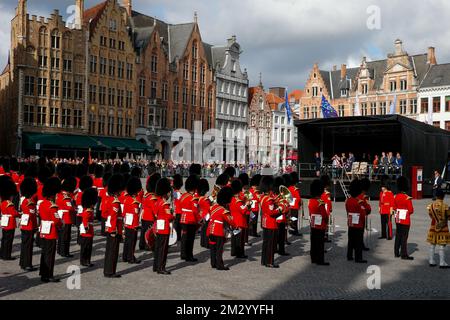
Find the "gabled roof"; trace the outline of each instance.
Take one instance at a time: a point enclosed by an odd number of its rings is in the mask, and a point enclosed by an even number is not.
[[[88,9],[84,11],[83,20],[86,23],[90,23],[90,32],[92,35],[93,29],[94,31],[99,20],[107,5],[108,1],[104,1],[104,2],[98,4],[93,7]]]
[[[207,43],[203,42],[203,45],[207,61],[209,66],[212,66],[214,69],[213,60],[213,55],[212,48],[213,46]]]
[[[170,44],[170,48],[171,60],[175,60],[177,56],[178,58],[182,58],[185,51],[191,35],[194,29],[195,23],[185,23],[187,24],[169,25]]]
[[[294,98],[295,100],[299,100],[303,97],[304,93],[304,91],[299,89],[295,89],[297,90],[293,90],[290,94],[289,92],[288,97],[290,99]]]
[[[429,71],[426,75],[420,87],[421,88],[427,88],[445,86],[450,86],[450,62],[449,64],[445,64],[435,65],[431,66],[430,70]]]
[[[219,68],[223,68],[225,62],[227,47],[223,46],[213,46],[212,49],[212,59],[214,68],[216,68],[218,64],[219,66]]]
[[[278,105],[284,103],[284,99],[272,93],[266,93],[266,99],[269,104],[270,108],[274,111],[278,110]]]

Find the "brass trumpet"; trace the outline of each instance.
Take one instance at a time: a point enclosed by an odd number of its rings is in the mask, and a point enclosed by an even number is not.
[[[283,198],[290,204],[292,203],[294,199],[292,194],[288,188],[284,186],[280,186],[279,189],[280,196]]]

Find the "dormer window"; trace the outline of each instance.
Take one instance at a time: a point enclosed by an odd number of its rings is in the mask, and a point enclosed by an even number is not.
[[[366,95],[368,94],[368,85],[366,84],[364,84],[362,85],[361,94]]]
[[[395,92],[397,88],[397,84],[395,80],[394,81],[390,81],[390,90],[391,92]]]
[[[313,97],[317,97],[318,95],[318,87],[312,87],[312,95]]]
[[[348,95],[348,90],[346,89],[341,89],[341,96],[343,97],[347,97]]]
[[[117,29],[117,21],[113,19],[111,19],[110,22],[110,30],[112,31],[116,31]]]
[[[402,91],[406,91],[407,89],[407,80],[401,80],[400,83],[401,89]]]

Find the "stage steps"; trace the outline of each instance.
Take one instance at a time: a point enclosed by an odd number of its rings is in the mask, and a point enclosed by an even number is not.
[[[350,198],[350,195],[348,191],[350,185],[350,181],[346,181],[341,179],[339,180],[338,180],[342,190],[346,198],[346,199]]]

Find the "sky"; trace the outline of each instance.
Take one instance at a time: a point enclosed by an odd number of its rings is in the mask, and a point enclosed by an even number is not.
[[[198,21],[203,41],[216,45],[225,44],[227,39],[235,34],[242,48],[241,65],[248,70],[251,85],[258,85],[260,72],[265,88],[278,86],[293,89],[303,88],[314,63],[318,63],[321,69],[329,70],[335,65],[339,67],[344,63],[351,67],[359,66],[364,56],[369,60],[383,59],[394,50],[394,40],[399,39],[403,40],[404,49],[410,54],[426,53],[428,47],[435,46],[438,63],[450,63],[450,20],[448,16],[450,9],[450,1],[446,0],[315,0],[133,0],[133,9],[173,24],[193,21],[195,11],[198,15]],[[0,69],[6,64],[9,45],[10,29],[10,20],[14,17],[17,0],[0,0],[0,21],[4,22],[0,28],[0,57]],[[70,5],[74,4],[75,0],[28,0],[28,13],[47,17],[54,9],[58,9],[65,20],[69,16],[66,12]],[[101,0],[85,0],[86,8],[94,5]]]

